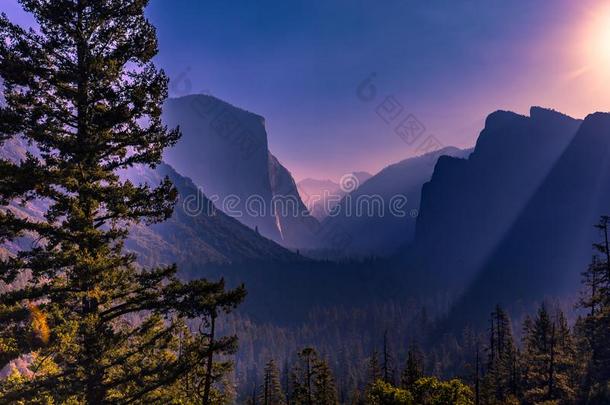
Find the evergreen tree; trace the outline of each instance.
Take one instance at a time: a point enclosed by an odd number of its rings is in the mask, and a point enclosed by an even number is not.
[[[490,317],[489,344],[487,351],[488,357],[485,376],[482,386],[482,395],[486,398],[487,402],[494,403],[494,401],[505,402],[514,398],[517,394],[518,383],[517,354],[508,315],[498,304]]]
[[[574,355],[575,359],[573,371],[573,380],[575,383],[574,387],[576,391],[576,403],[586,403],[592,387],[591,372],[591,359],[592,349],[590,343],[589,328],[585,318],[579,316],[576,321],[573,328],[573,337],[575,350]]]
[[[582,398],[591,403],[605,403],[610,402],[610,347],[608,343],[610,339],[610,255],[608,231],[610,217],[603,215],[595,227],[600,231],[601,241],[592,245],[599,256],[594,257],[588,269],[583,274],[582,282],[585,288],[580,301],[580,306],[587,309],[587,315],[578,323],[577,328],[580,349],[585,347],[589,350],[579,350],[581,362],[588,364],[582,388]]]
[[[582,377],[582,373],[580,368],[577,364],[578,352],[576,340],[573,332],[570,328],[565,314],[561,311],[557,309],[556,316],[556,320],[557,342],[559,350],[558,352],[556,372],[557,376],[557,389],[560,393],[561,397],[567,399],[568,402],[572,402],[577,397],[579,385]]]
[[[572,377],[574,357],[574,350],[571,333],[564,315],[559,310],[555,320],[552,320],[545,306],[542,304],[534,320],[527,320],[524,325],[524,345],[523,361],[525,365],[524,370],[525,400],[529,403],[537,403],[547,401],[561,401],[561,403],[568,403],[574,399],[574,393]]]
[[[157,51],[156,31],[143,15],[147,0],[19,0],[24,8],[35,16],[39,29],[28,31],[10,22],[4,14],[0,18],[0,75],[3,79],[5,106],[0,109],[0,142],[19,136],[31,146],[26,159],[19,162],[0,160],[0,223],[0,241],[6,242],[27,234],[38,242],[22,250],[0,262],[0,281],[11,285],[18,277],[25,280],[0,296],[0,366],[29,354],[40,360],[32,377],[24,378],[21,383],[2,387],[3,403],[47,398],[52,403],[76,402],[92,404],[145,402],[167,402],[183,393],[193,371],[201,373],[195,379],[203,381],[203,403],[212,402],[214,383],[220,378],[213,358],[216,353],[230,352],[235,346],[235,337],[217,338],[214,327],[219,312],[230,311],[244,298],[243,288],[226,292],[223,284],[199,280],[183,284],[176,277],[176,266],[148,269],[138,268],[135,255],[124,252],[123,247],[130,225],[136,222],[156,223],[170,217],[177,194],[167,178],[160,185],[136,185],[120,178],[118,173],[139,164],[153,167],[159,163],[164,149],[179,140],[179,129],[168,130],[161,122],[161,104],[167,96],[167,77],[151,63]],[[9,206],[32,201],[44,202],[48,207],[41,222],[15,215]],[[199,320],[201,333],[194,333],[186,326],[188,318]]]
[[[585,289],[582,293],[579,303],[582,308],[588,309],[589,315],[594,318],[597,313],[597,309],[603,304],[603,296],[601,293],[602,284],[606,277],[606,270],[604,265],[600,261],[597,255],[594,255],[591,262],[586,271],[582,273],[582,283],[585,287]]]
[[[370,389],[373,387],[376,382],[382,379],[382,371],[379,359],[379,355],[376,349],[374,349],[367,361],[366,368],[365,382],[366,381],[364,392],[364,396],[368,397]]]
[[[373,350],[372,354],[368,360],[367,369],[367,380],[368,384],[372,384],[378,380],[382,378],[382,371],[379,360],[379,355],[377,350]]]
[[[318,360],[316,351],[312,348],[308,347],[299,352],[297,362],[294,366],[291,375],[291,385],[292,391],[290,397],[290,403],[296,405],[313,405],[314,393],[314,386],[315,368]]]
[[[424,372],[423,355],[417,346],[413,345],[413,346],[409,348],[407,355],[407,359],[405,367],[401,376],[401,386],[409,390],[414,386],[415,382],[424,376]]]
[[[283,395],[280,379],[279,370],[272,358],[266,365],[264,370],[263,383],[259,391],[259,404],[264,405],[283,405],[286,403],[284,393]]]
[[[392,355],[388,339],[388,331],[386,330],[383,336],[383,345],[382,362],[381,369],[383,381],[387,383],[394,384],[394,369],[393,362],[394,360]]]
[[[331,371],[325,360],[319,360],[316,365],[315,370],[314,395],[315,405],[334,405],[338,404],[337,395],[337,391]]]
[[[308,347],[299,352],[297,362],[293,368],[292,377],[292,393],[290,399],[290,403],[296,405],[334,405],[338,403],[337,398],[337,393],[334,378],[327,363],[323,360],[319,358],[315,349]]]
[[[216,288],[207,290],[205,296],[206,302],[202,304],[205,311],[205,316],[199,319],[199,324],[197,328],[199,334],[194,336],[187,330],[183,335],[181,346],[187,346],[193,343],[195,339],[204,340],[208,348],[204,359],[198,361],[181,377],[180,382],[184,388],[183,393],[185,399],[196,399],[198,403],[211,404],[217,404],[230,403],[231,398],[234,393],[233,382],[229,380],[229,376],[233,369],[233,364],[226,358],[237,351],[237,336],[217,336],[217,320],[221,312],[226,312],[235,306],[235,302],[243,300],[243,293],[242,289],[225,292],[224,279],[219,282],[210,285]],[[222,361],[214,360],[215,356],[226,359]]]

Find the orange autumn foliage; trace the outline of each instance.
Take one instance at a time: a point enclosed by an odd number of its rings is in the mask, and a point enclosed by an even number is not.
[[[31,303],[29,307],[31,315],[31,322],[32,328],[37,338],[39,338],[44,344],[48,343],[49,338],[50,334],[50,330],[48,325],[46,315],[41,311],[39,307]]]

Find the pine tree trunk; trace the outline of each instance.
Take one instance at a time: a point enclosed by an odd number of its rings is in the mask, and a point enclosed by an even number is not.
[[[548,385],[547,399],[552,400],[554,395],[553,394],[554,389],[555,369],[555,348],[556,344],[555,329],[555,324],[553,323],[551,335],[550,350],[549,370]]]
[[[210,398],[213,374],[213,350],[215,335],[215,322],[216,316],[212,315],[211,317],[209,350],[206,363],[206,371],[204,388],[203,401],[203,405],[210,405]]]

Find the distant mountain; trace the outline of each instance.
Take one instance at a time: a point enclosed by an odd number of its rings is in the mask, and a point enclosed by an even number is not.
[[[297,187],[301,198],[310,211],[311,215],[321,221],[325,218],[347,193],[342,188],[340,184],[331,180],[321,180],[308,178],[298,182]],[[356,188],[373,176],[367,172],[361,171],[348,174],[343,177],[345,179],[356,179],[356,184],[352,187]]]
[[[310,178],[307,178],[296,183],[299,193],[302,200],[308,208],[312,216],[321,221],[326,216],[324,199],[328,196],[338,194],[341,190],[339,184],[331,180],[322,180]]]
[[[141,264],[153,266],[155,265],[176,263],[193,268],[211,264],[243,263],[257,261],[277,261],[281,262],[302,260],[288,250],[265,238],[241,223],[218,210],[194,184],[191,180],[180,175],[170,165],[162,164],[153,169],[137,166],[121,174],[134,183],[156,185],[165,177],[169,177],[179,192],[179,197],[172,217],[163,223],[151,225],[139,224],[134,226],[126,243],[126,248],[138,253],[138,259]],[[0,150],[0,157],[14,161],[23,160],[27,151],[32,149],[19,139],[11,139],[6,142]],[[13,205],[12,209],[19,215],[32,218],[41,218],[46,210],[46,204],[40,201],[30,201],[25,206]],[[0,251],[16,252],[20,247],[31,247],[31,239],[26,237],[9,245],[4,245]]]
[[[410,260],[406,267],[423,279],[416,284],[435,288],[441,286],[449,289],[454,293],[461,291],[484,269],[484,265],[492,256],[573,138],[581,122],[551,110],[533,107],[529,117],[505,111],[498,111],[489,115],[472,154],[466,159],[451,157],[442,157],[438,160],[431,181],[424,186],[414,242],[410,250]]]
[[[208,95],[193,95],[165,101],[164,120],[168,126],[180,126],[183,136],[176,146],[166,151],[164,159],[179,172],[189,177],[224,211],[263,235],[285,246],[292,247],[306,247],[316,242],[316,238],[311,234],[310,228],[319,226],[316,219],[310,216],[301,200],[290,172],[269,152],[264,118]],[[278,200],[287,201],[278,203],[283,207],[275,209]],[[281,210],[289,205],[293,208]]]
[[[322,223],[323,227],[340,229],[351,239],[347,251],[364,255],[390,255],[398,248],[411,242],[415,231],[415,223],[419,208],[421,190],[424,183],[430,180],[437,158],[444,155],[466,157],[471,151],[449,147],[421,156],[407,159],[387,167],[361,184],[342,199],[331,214]],[[403,201],[402,206],[394,205],[398,201]],[[346,184],[344,189],[350,186]]]
[[[543,180],[504,235],[496,248],[479,271],[475,280],[454,308],[450,319],[473,322],[498,301],[506,305],[522,304],[550,296],[576,296],[581,287],[581,272],[585,270],[593,254],[592,243],[601,241],[602,234],[592,226],[598,222],[600,216],[610,214],[610,113],[594,113],[586,118],[565,150],[558,156],[549,173]]]

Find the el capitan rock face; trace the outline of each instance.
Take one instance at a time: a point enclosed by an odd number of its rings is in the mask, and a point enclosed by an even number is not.
[[[291,175],[268,150],[267,135],[263,117],[238,108],[211,96],[203,95],[193,95],[165,101],[164,120],[168,126],[180,126],[183,136],[176,146],[165,152],[164,159],[178,171],[189,177],[222,209],[253,229],[257,229],[260,234],[289,247],[307,247],[313,240],[303,223],[317,222],[304,208]],[[273,198],[279,196],[295,199],[298,211],[286,216],[276,216],[273,208]]]

